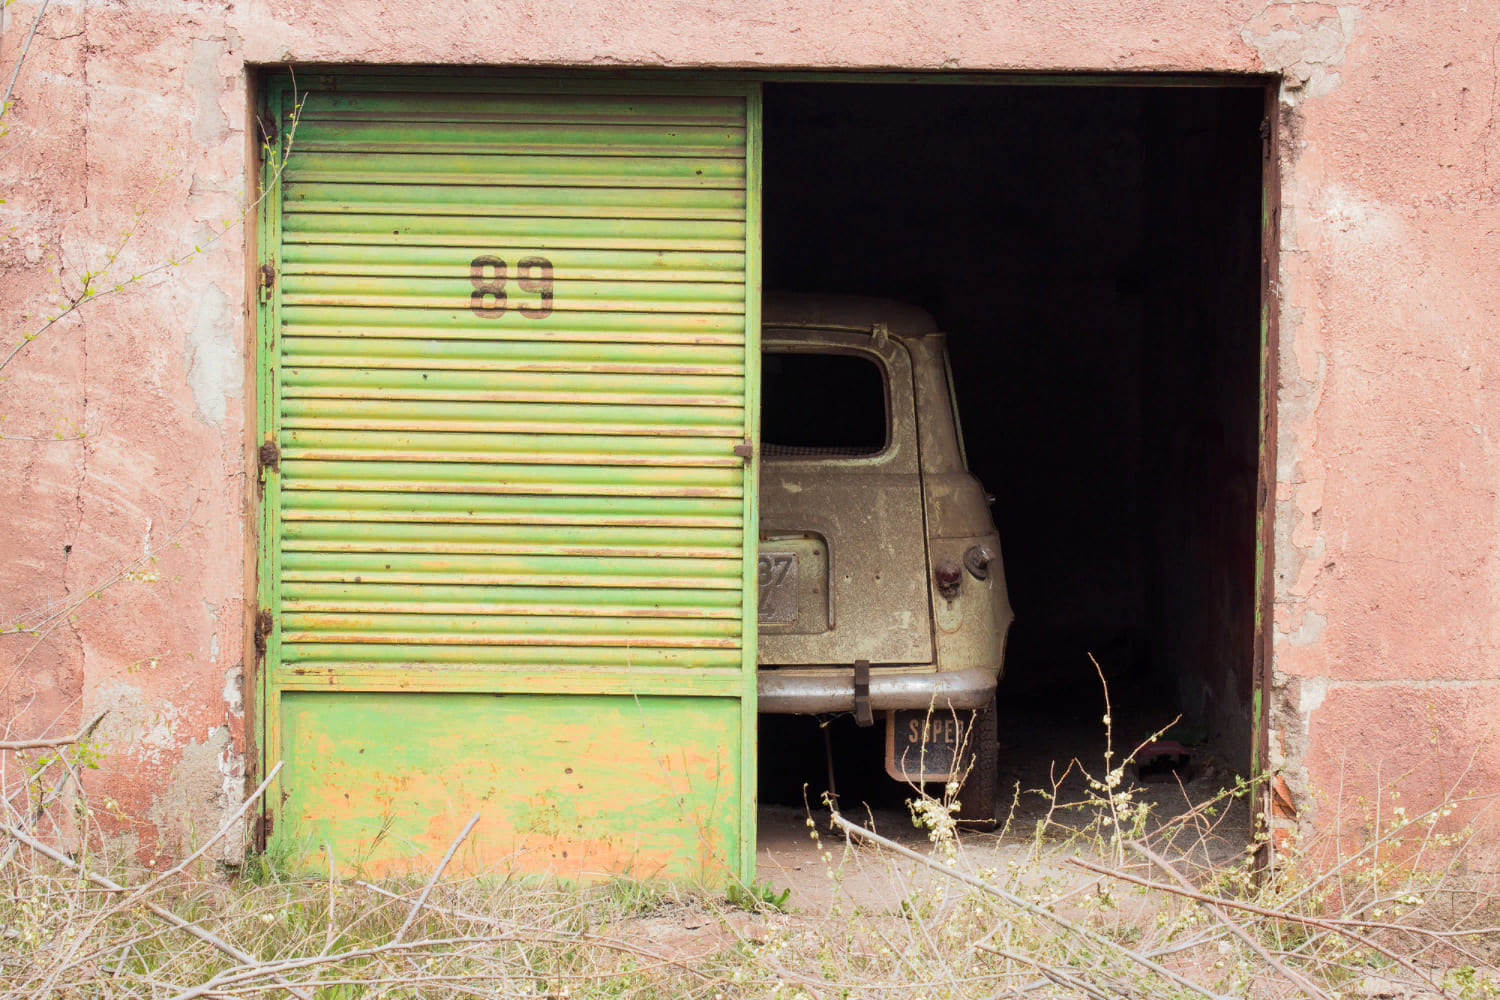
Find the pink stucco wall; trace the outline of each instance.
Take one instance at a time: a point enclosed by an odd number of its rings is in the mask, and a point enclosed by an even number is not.
[[[358,0],[52,0],[19,78],[0,164],[0,358],[78,286],[80,272],[108,265],[104,286],[144,273],[141,281],[91,302],[42,334],[0,372],[0,626],[62,602],[43,636],[0,636],[0,710],[13,734],[60,733],[107,707],[110,755],[94,783],[139,821],[121,829],[146,851],[212,828],[242,793],[246,766],[247,510],[247,229],[238,223],[250,184],[249,65],[323,63],[947,70],[1231,71],[1281,74],[1278,316],[1272,754],[1305,817],[1328,816],[1327,796],[1410,772],[1500,786],[1500,689],[1496,494],[1500,478],[1500,416],[1493,376],[1499,370],[1500,152],[1500,5],[1263,3],[1241,0],[1079,0],[1073,4],[681,0],[471,3]],[[8,79],[37,3],[19,0],[4,10],[0,84]]]

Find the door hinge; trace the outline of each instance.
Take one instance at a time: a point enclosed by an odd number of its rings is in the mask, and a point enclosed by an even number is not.
[[[269,301],[271,293],[274,288],[277,276],[275,265],[266,262],[259,270],[259,285],[261,301]]]
[[[265,143],[269,145],[275,144],[278,138],[278,130],[277,119],[275,115],[268,112],[268,117],[258,119]]]
[[[257,614],[254,625],[254,646],[258,657],[263,657],[266,652],[268,639],[274,628],[274,617],[271,611],[266,609],[260,609]]]
[[[274,441],[266,440],[260,447],[258,453],[259,463],[263,479],[265,470],[278,471],[281,456],[278,444]]]
[[[261,815],[259,822],[259,832],[260,846],[264,847],[265,843],[269,841],[274,831],[274,818],[268,811]]]

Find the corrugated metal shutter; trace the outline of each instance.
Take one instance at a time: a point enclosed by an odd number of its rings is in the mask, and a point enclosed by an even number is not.
[[[481,810],[476,865],[520,851],[524,867],[749,871],[753,856],[754,623],[747,611],[747,539],[755,538],[753,472],[736,450],[754,429],[756,273],[752,262],[757,110],[754,90],[694,85],[689,92],[647,85],[326,76],[299,93],[290,79],[273,81],[267,100],[292,148],[262,213],[264,258],[276,274],[261,314],[261,434],[279,447],[279,469],[266,472],[261,571],[262,604],[274,612],[263,673],[267,762],[285,760],[275,836],[327,839],[336,854],[400,843],[417,859],[441,850],[474,808]],[[268,182],[283,161],[268,157]]]

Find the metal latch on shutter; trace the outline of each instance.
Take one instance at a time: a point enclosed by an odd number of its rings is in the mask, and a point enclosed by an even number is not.
[[[741,443],[734,446],[733,453],[737,456],[748,461],[753,458],[754,452],[754,447],[750,438],[746,437]]]
[[[259,284],[260,298],[262,302],[269,301],[271,292],[274,288],[277,274],[274,264],[266,263],[259,270]]]

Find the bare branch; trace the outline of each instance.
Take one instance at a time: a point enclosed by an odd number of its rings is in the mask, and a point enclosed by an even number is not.
[[[412,905],[403,923],[392,939],[392,943],[399,943],[413,922],[434,887],[459,847],[479,821],[481,813],[476,811],[449,847],[422,892]]]
[[[186,920],[153,902],[141,901],[140,905],[172,926],[202,941],[246,966],[259,967],[261,963],[253,956],[221,938],[217,935]],[[127,888],[78,864],[68,857],[22,831],[6,823],[0,823],[0,831],[34,851],[76,873],[92,883],[112,892],[128,892]],[[311,995],[286,983],[286,987],[304,1000],[312,1000]]]
[[[97,726],[108,713],[107,709],[100,712],[77,732],[69,736],[49,739],[14,740],[0,740],[0,751],[18,751],[57,748],[80,743],[90,737]]]
[[[1033,958],[1008,951],[991,945],[981,943],[976,945],[978,949],[1036,969],[1050,982],[1076,990],[1096,1000],[1111,1000],[1111,997],[1075,976],[1064,972],[1057,968]]]
[[[836,812],[831,817],[832,822],[847,833],[873,843],[1004,901],[1010,905],[1044,919],[1095,944],[1122,955],[1181,987],[1210,1000],[1217,1000],[1217,995],[1130,948],[1069,920],[1046,908],[1032,903],[1010,892],[926,857],[918,852],[856,824],[851,823]]]
[[[10,98],[20,73],[21,69],[25,62],[29,48],[41,20],[47,8],[49,0],[42,0],[19,54],[12,74],[4,94],[0,99],[0,116],[3,116],[10,103]]]
[[[1157,882],[1091,863],[1075,857],[1068,859],[1069,863],[1083,869],[1155,890],[1172,893],[1203,902],[1210,902],[1224,907],[1238,909],[1296,924],[1317,928],[1346,936],[1394,961],[1436,989],[1444,996],[1448,995],[1437,982],[1403,956],[1350,929],[1347,921],[1317,918],[1216,897],[1164,883]],[[1416,928],[1392,925],[1403,931],[1418,932]]]
[[[77,295],[70,295],[57,314],[49,317],[38,328],[27,334],[0,361],[0,371],[4,370],[27,346],[68,316],[82,309],[85,305],[158,274],[183,265],[220,243],[233,228],[245,220],[279,183],[287,162],[287,156],[282,156],[264,190],[246,205],[239,215],[214,232],[201,244],[106,287],[94,287],[94,282],[105,277],[141,224],[142,214],[138,212],[119,243],[107,254],[105,263],[99,271],[85,272],[82,286]],[[291,123],[284,140],[289,155],[300,116],[302,101],[297,100],[290,116]],[[170,174],[163,176],[152,190],[152,195],[165,181]]]
[[[1273,955],[1246,931],[1222,908],[1210,900],[1194,900],[1206,908],[1233,934],[1256,953],[1281,975],[1301,991],[1324,1000],[1331,1000],[1328,994],[1302,975],[1289,967]],[[1159,868],[1183,889],[1193,893],[1193,887],[1167,860],[1149,849],[1145,844],[1131,840],[1128,845]]]
[[[278,761],[259,785],[221,825],[217,832],[199,847],[180,861],[177,865],[163,871],[135,892],[127,903],[149,891],[165,879],[182,871],[205,852],[208,848],[225,836],[243,816],[252,804],[259,800],[284,765],[282,761]]]

